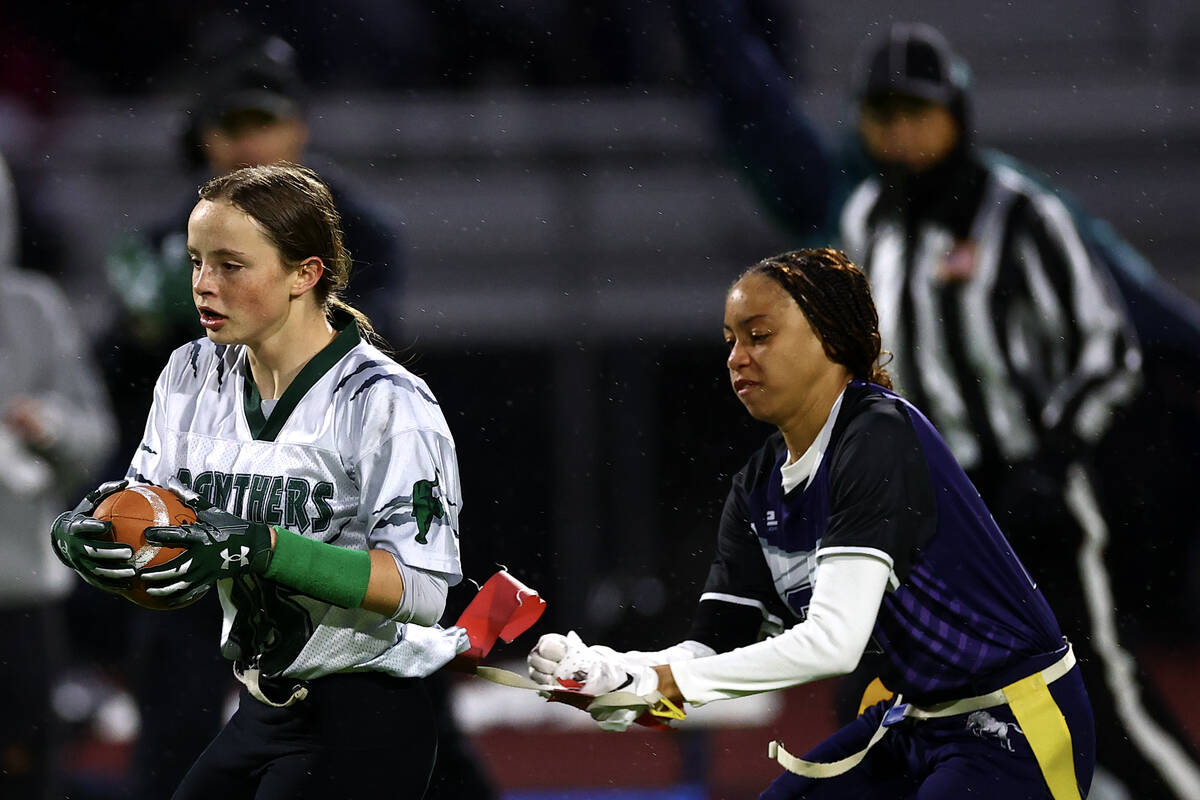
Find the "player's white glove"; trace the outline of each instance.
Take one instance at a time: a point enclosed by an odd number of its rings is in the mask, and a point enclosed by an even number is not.
[[[558,634],[543,635],[528,656],[529,674],[532,680],[549,690],[570,692],[594,697],[619,690],[650,699],[657,693],[658,675],[651,667],[630,664],[622,658],[620,653],[604,646],[588,646],[572,631],[565,636]],[[624,731],[638,718],[644,709],[606,707],[588,710],[603,730]]]
[[[618,665],[614,659],[601,658],[572,631],[565,635],[550,633],[542,636],[528,656],[529,674],[532,680],[548,690],[568,691],[595,696],[613,690],[626,681],[625,670]]]

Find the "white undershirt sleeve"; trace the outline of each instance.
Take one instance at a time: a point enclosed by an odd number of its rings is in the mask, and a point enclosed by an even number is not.
[[[839,554],[820,559],[816,570],[814,588],[806,620],[770,639],[725,653],[671,664],[672,674],[686,701],[692,705],[780,689],[850,672],[857,666],[872,632],[890,573],[890,565],[883,560],[867,554]]]
[[[716,651],[707,645],[695,640],[686,640],[665,649],[651,652],[639,651],[627,651],[618,653],[624,661],[632,665],[641,666],[653,666],[667,664],[674,664],[683,661],[715,655]]]
[[[391,553],[403,583],[403,591],[400,603],[392,619],[402,622],[408,622],[427,627],[435,625],[444,613],[448,592],[448,582],[446,576],[440,573],[409,566],[403,563],[396,555]]]

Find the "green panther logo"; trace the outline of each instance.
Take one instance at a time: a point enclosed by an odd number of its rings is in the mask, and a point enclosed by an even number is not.
[[[412,513],[417,523],[419,533],[415,540],[420,544],[427,544],[427,534],[434,519],[442,519],[445,515],[445,510],[440,499],[435,496],[434,489],[439,485],[436,476],[433,481],[427,480],[419,480],[414,484],[412,492]]]

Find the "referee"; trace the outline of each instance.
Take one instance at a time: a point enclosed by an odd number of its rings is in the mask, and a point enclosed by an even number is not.
[[[1012,168],[978,158],[969,137],[965,66],[929,26],[897,24],[863,59],[858,76],[859,128],[863,143],[880,168],[853,191],[841,214],[842,239],[850,258],[863,265],[873,285],[884,345],[895,355],[890,367],[900,391],[927,411],[1053,607],[1076,648],[1096,713],[1098,759],[1135,797],[1200,797],[1200,768],[1168,715],[1151,710],[1150,694],[1118,629],[1106,545],[1109,533],[1089,472],[1090,458],[1117,410],[1131,403],[1140,385],[1141,360],[1132,325],[1106,271],[1091,258],[1066,208],[1056,196]]]

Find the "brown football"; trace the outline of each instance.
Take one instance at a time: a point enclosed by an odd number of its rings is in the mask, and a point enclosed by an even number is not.
[[[113,540],[133,547],[135,567],[142,568],[161,564],[186,551],[181,548],[163,547],[147,543],[143,532],[147,527],[174,526],[195,522],[196,514],[170,491],[156,486],[134,486],[108,496],[98,506],[93,515],[96,519],[112,521]],[[179,605],[170,606],[162,599],[146,594],[147,585],[140,578],[134,577],[130,588],[122,594],[141,607],[158,610],[183,607]]]

